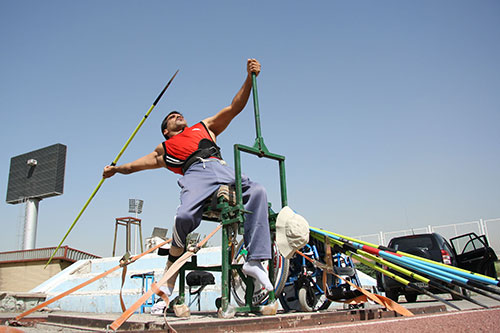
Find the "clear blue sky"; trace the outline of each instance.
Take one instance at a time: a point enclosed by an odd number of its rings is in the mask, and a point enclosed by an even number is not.
[[[0,90],[1,138],[0,186],[6,195],[10,157],[57,143],[68,145],[64,195],[40,202],[37,247],[56,246],[99,181],[104,166],[112,161],[172,74],[180,68],[178,76],[119,162],[128,162],[152,151],[162,138],[158,127],[165,114],[174,109],[182,111],[191,125],[228,105],[244,79],[246,58],[255,57],[263,63],[258,85],[263,137],[269,150],[286,156],[289,204],[313,225],[351,236],[385,231],[500,217],[500,2],[494,1],[112,1],[0,1]],[[177,176],[163,169],[108,179],[64,244],[99,255],[111,254],[115,218],[128,215],[128,198],[144,199],[143,232],[146,237],[155,225],[171,228],[178,201]],[[219,139],[225,158],[233,165],[233,143],[253,144],[255,136],[252,102]],[[267,187],[275,208],[279,207],[276,163],[245,156],[244,172]],[[0,206],[2,229],[0,252],[18,249],[18,229],[24,207],[3,202]]]

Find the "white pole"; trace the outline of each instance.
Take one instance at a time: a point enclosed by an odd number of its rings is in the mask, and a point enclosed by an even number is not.
[[[138,224],[135,224],[134,235],[135,238],[134,243],[134,255],[137,255],[138,251],[137,247],[138,239],[138,235],[137,231],[138,227]],[[136,207],[135,217],[137,220],[138,215],[137,213],[137,209]],[[137,222],[136,220],[135,222]]]
[[[479,222],[479,230],[480,234],[485,235],[486,235],[485,225],[483,219],[480,219]]]
[[[38,210],[40,199],[36,198],[30,198],[32,199],[27,199],[26,204],[26,209],[24,231],[23,250],[35,249],[36,245],[37,220],[38,218]]]

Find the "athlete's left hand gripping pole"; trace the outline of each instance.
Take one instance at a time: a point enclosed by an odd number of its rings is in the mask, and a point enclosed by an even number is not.
[[[167,89],[179,71],[177,70],[161,92],[156,99],[133,132],[128,139],[125,144],[111,164],[111,166],[115,166],[120,158],[143,124],[149,115],[160,100]],[[44,268],[46,268],[51,261],[79,219],[104,182],[105,178],[103,177],[100,181],[95,189],[90,196],[77,216],[67,232],[49,259]]]

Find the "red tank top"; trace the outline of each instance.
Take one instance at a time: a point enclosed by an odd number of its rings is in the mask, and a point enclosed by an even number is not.
[[[164,158],[168,169],[177,174],[183,175],[182,166],[173,166],[176,164],[185,160],[199,148],[199,144],[202,139],[208,139],[213,142],[213,140],[208,130],[202,121],[191,127],[187,127],[180,133],[163,142],[163,146],[165,150]]]

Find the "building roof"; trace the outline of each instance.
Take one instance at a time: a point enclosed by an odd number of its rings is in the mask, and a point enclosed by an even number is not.
[[[45,260],[48,261],[56,247],[50,247],[46,248],[41,248],[37,249],[23,250],[4,252],[0,252],[0,264],[5,263],[14,263],[34,261],[41,261]],[[68,247],[69,246],[64,246],[59,248],[54,256],[53,260],[59,259],[71,262],[75,262],[79,260],[86,259],[91,259],[100,258],[100,257],[92,254]]]

